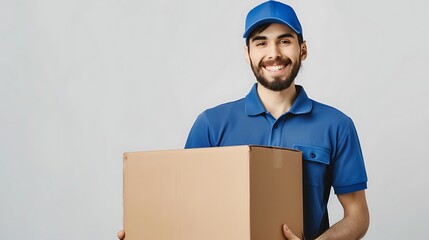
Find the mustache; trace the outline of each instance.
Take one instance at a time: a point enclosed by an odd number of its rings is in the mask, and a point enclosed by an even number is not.
[[[280,57],[277,58],[272,60],[273,59],[267,60],[261,60],[259,63],[259,67],[275,65],[288,65],[292,63],[291,59],[287,57],[282,58]]]

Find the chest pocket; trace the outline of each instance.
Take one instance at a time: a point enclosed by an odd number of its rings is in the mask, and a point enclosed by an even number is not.
[[[316,187],[322,186],[326,184],[328,180],[327,174],[330,162],[330,154],[329,150],[323,148],[312,146],[306,145],[294,144],[293,148],[298,150],[302,152],[304,162],[303,166],[304,184],[311,186]]]

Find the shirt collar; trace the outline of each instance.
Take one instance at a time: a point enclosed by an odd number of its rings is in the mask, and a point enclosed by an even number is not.
[[[257,90],[257,83],[255,83],[245,99],[245,110],[247,115],[252,116],[258,115],[266,112],[266,111],[258,95]],[[303,87],[299,85],[296,85],[296,89],[298,95],[293,104],[289,112],[295,114],[302,114],[309,113],[311,110],[313,105],[312,101],[308,97]]]
[[[298,95],[293,104],[289,112],[295,114],[304,114],[309,113],[312,109],[313,103],[311,99],[309,98],[308,97],[303,87],[299,85],[296,85],[296,90]]]
[[[245,99],[245,110],[247,115],[252,116],[258,115],[266,112],[266,111],[258,95],[257,90],[257,83],[255,83],[252,88],[248,94]]]

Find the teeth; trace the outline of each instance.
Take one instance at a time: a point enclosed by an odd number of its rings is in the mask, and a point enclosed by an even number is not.
[[[273,71],[272,72],[281,70],[286,66],[280,65],[275,65],[273,66],[268,66],[264,67],[269,71]]]

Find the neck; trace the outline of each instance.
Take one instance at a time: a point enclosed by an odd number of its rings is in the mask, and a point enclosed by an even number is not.
[[[297,94],[294,82],[291,84],[289,88],[281,91],[273,91],[264,87],[258,83],[257,91],[260,98],[265,108],[273,117],[277,119],[283,114],[289,111],[295,100]]]

